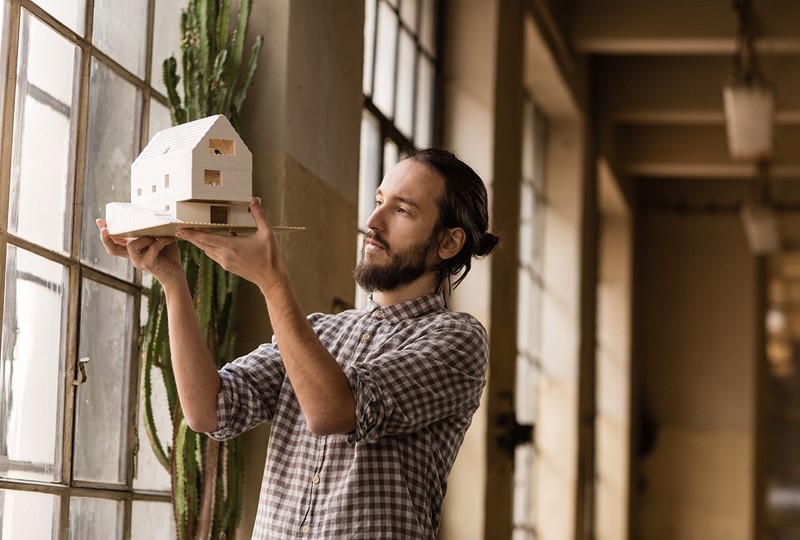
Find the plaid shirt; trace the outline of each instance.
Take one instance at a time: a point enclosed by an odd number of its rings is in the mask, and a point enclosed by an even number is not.
[[[473,316],[449,311],[438,294],[382,308],[370,300],[366,310],[352,310],[336,315],[313,314],[308,318],[318,336],[344,370],[354,395],[356,406],[356,429],[345,435],[315,436],[307,429],[305,419],[283,367],[277,343],[266,344],[220,369],[222,384],[218,400],[218,430],[208,435],[219,440],[231,438],[260,423],[272,422],[268,454],[253,538],[378,539],[393,538],[432,539],[436,536],[449,473],[479,401],[484,384],[489,349],[485,330]]]

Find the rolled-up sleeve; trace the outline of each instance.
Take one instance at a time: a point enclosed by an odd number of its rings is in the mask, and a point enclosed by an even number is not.
[[[251,353],[223,366],[219,371],[221,386],[217,399],[217,429],[206,434],[217,441],[230,439],[258,425],[272,420],[277,402],[285,376],[285,372],[277,347],[272,343],[262,345]]]
[[[361,441],[374,442],[382,437],[414,432],[432,423],[458,414],[471,416],[478,407],[482,391],[486,381],[485,375],[488,358],[488,343],[485,330],[475,319],[467,321],[450,320],[411,341],[407,345],[344,369],[356,401],[356,429],[346,437],[350,443]]]

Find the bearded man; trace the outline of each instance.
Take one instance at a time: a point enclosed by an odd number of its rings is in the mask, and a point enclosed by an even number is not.
[[[408,155],[387,173],[376,193],[376,207],[366,224],[368,231],[354,276],[358,284],[371,293],[366,308],[333,315],[303,313],[291,287],[274,232],[256,198],[249,205],[259,229],[248,237],[227,237],[183,229],[176,235],[194,244],[228,270],[256,284],[264,296],[274,332],[272,341],[217,370],[202,337],[176,244],[172,239],[143,237],[123,244],[113,242],[102,219],[97,222],[107,252],[124,257],[159,280],[166,294],[172,361],[184,415],[190,427],[219,440],[229,439],[261,423],[272,423],[267,459],[253,538],[435,539],[448,476],[484,388],[489,346],[485,330],[473,316],[447,310],[444,297],[465,278],[473,258],[490,254],[499,241],[488,229],[487,193],[482,181],[469,166],[445,150],[426,149]]]

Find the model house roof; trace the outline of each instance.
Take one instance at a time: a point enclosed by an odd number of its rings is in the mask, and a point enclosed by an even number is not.
[[[235,136],[236,132],[228,120],[224,115],[215,115],[165,129],[157,133],[142,151],[133,164],[146,159],[168,153],[178,153],[191,150],[199,143],[212,127],[218,124],[224,124],[226,130]]]

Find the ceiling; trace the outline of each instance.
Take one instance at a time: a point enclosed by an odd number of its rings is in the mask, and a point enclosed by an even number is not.
[[[753,165],[732,163],[727,151],[721,89],[731,72],[738,22],[731,0],[550,0],[549,6],[572,52],[590,57],[592,73],[591,89],[594,110],[605,134],[601,143],[619,174],[640,179],[747,179],[753,176]],[[754,0],[753,8],[759,27],[757,47],[760,62],[767,79],[776,87],[776,152],[771,169],[771,178],[800,180],[800,0]]]

